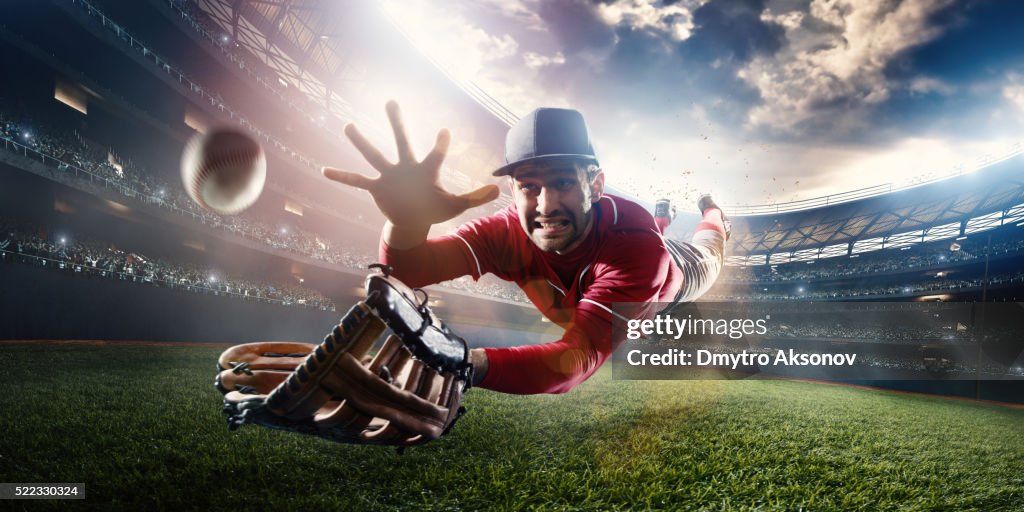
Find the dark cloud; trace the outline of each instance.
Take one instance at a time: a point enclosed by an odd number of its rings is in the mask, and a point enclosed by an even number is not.
[[[540,78],[547,90],[562,93],[579,101],[594,104],[606,104],[608,109],[620,104],[647,111],[649,115],[669,114],[692,106],[702,98],[707,113],[722,122],[741,123],[748,108],[758,100],[757,92],[737,78],[736,72],[747,61],[757,55],[776,52],[784,43],[784,31],[781,26],[759,19],[764,7],[762,2],[710,2],[694,12],[695,29],[692,37],[680,43],[672,40],[668,34],[621,24],[613,28],[604,23],[597,14],[597,4],[578,1],[542,3],[539,14],[558,40],[566,60],[566,64],[546,71]]]
[[[780,25],[760,20],[764,7],[764,1],[749,1],[743,2],[729,1],[727,2],[708,2],[693,12],[694,31],[691,37],[682,43],[682,49],[688,57],[710,61],[728,61],[740,63],[746,62],[757,55],[770,55],[782,48],[785,42],[785,29]]]
[[[1022,56],[1024,48],[1020,43],[1020,27],[1024,14],[1024,2],[987,1],[983,2],[971,2],[938,12],[933,18],[932,24],[951,27],[942,37],[913,49],[891,65],[887,71],[889,78],[899,78],[918,73],[938,78],[949,83],[967,83],[979,79],[979,74],[1000,73],[1006,70],[1007,64],[1018,63],[1009,70],[1020,72],[1024,69]]]
[[[872,133],[863,135],[864,140],[875,141],[880,133],[890,137],[914,135],[923,136],[953,132],[960,138],[984,140],[1004,132],[1006,120],[992,114],[1005,110],[1005,101],[1000,90],[1008,72],[1024,73],[1024,48],[1017,41],[1020,21],[1024,15],[1024,2],[968,1],[932,14],[928,24],[945,28],[944,35],[895,57],[885,68],[885,77],[894,87],[889,98],[870,113],[869,121]],[[909,86],[919,76],[939,81],[948,91],[914,91]]]
[[[615,42],[614,30],[603,22],[599,17],[593,3],[576,0],[565,0],[553,2],[542,2],[539,11],[539,15],[559,41],[563,50],[566,54],[589,51],[608,47]]]

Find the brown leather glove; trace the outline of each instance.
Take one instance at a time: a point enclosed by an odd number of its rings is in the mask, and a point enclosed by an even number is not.
[[[461,406],[462,395],[472,380],[468,346],[426,307],[426,299],[418,304],[415,292],[389,276],[376,274],[367,277],[367,300],[356,304],[321,344],[276,342],[243,344],[229,348],[218,360],[220,371],[214,384],[224,393],[224,410],[232,430],[248,422],[317,436],[344,443],[408,446],[434,440],[446,433],[466,410]],[[388,327],[392,333],[381,345],[378,340]]]

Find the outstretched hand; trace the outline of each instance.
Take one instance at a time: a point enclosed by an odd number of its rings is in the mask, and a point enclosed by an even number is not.
[[[395,226],[410,228],[422,228],[452,219],[466,210],[492,201],[498,197],[500,191],[496,185],[487,185],[461,195],[453,194],[440,187],[440,170],[450,144],[450,132],[446,129],[439,130],[433,150],[422,160],[417,162],[408,141],[398,104],[390,100],[385,107],[393,130],[398,152],[398,163],[389,162],[351,123],[345,127],[344,133],[369,164],[381,174],[377,178],[371,178],[352,172],[329,167],[325,167],[322,172],[329,179],[369,191],[382,214]]]

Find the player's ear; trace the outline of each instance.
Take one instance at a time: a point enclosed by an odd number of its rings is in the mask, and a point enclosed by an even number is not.
[[[605,179],[604,178],[604,171],[598,167],[590,181],[591,195],[591,203],[597,203],[603,195]]]

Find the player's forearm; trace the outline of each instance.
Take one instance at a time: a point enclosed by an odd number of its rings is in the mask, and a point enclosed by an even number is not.
[[[474,382],[483,388],[510,394],[559,394],[568,392],[589,378],[604,362],[610,355],[591,349],[582,349],[564,340],[540,345],[528,345],[510,348],[489,348],[480,350],[472,359],[475,373],[484,368],[483,375],[474,375]]]
[[[400,245],[413,245],[410,247],[402,248],[391,245],[386,234],[382,235],[381,243],[379,247],[379,261],[392,267],[394,276],[411,287],[421,287],[449,280],[471,273],[472,269],[460,249],[465,245],[459,238],[452,236],[444,236],[424,240],[422,235],[417,236],[412,230],[401,230],[394,228],[395,232],[402,232],[404,237],[396,241]],[[421,240],[414,244],[417,239]]]
[[[406,226],[395,226],[389,221],[385,223],[382,233],[382,239],[389,247],[400,250],[406,250],[414,248],[422,244],[426,241],[429,230],[431,225],[410,227]]]

